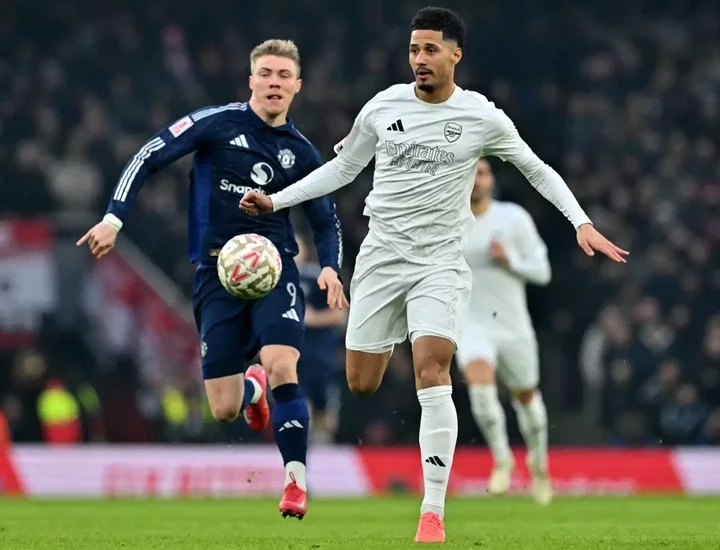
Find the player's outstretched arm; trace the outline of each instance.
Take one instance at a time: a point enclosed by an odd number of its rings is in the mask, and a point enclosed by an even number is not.
[[[496,156],[515,165],[518,169],[541,194],[568,218],[576,229],[578,243],[587,255],[594,256],[595,251],[600,252],[616,262],[627,263],[624,257],[630,253],[618,247],[603,236],[594,226],[563,179],[556,171],[541,160],[521,138],[510,119],[499,109],[495,109],[488,118],[488,133],[483,153],[487,156]]]
[[[255,192],[249,192],[240,200],[240,207],[250,215],[265,214],[294,206],[301,203],[327,195],[352,182],[367,165],[375,154],[377,135],[367,119],[368,103],[359,114],[349,135],[335,147],[336,157],[318,168],[302,179],[279,192],[268,196]]]
[[[267,214],[327,195],[352,182],[368,163],[374,154],[374,144],[370,154],[362,156],[351,156],[351,154],[343,154],[333,159],[317,169],[304,178],[275,194],[267,195],[254,191],[246,193],[240,201],[240,207],[250,215]],[[368,153],[369,147],[362,152]]]
[[[200,110],[173,123],[156,134],[132,157],[123,170],[117,183],[114,188],[106,213],[101,222],[92,227],[86,234],[77,241],[77,247],[87,243],[92,254],[99,259],[113,250],[117,236],[123,225],[123,220],[131,208],[141,188],[150,176],[182,157],[196,150],[204,140],[209,127],[216,121],[216,117],[204,115],[208,110]]]

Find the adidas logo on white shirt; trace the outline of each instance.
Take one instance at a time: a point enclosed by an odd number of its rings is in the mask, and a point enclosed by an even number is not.
[[[288,421],[283,424],[279,429],[278,431],[280,432],[285,430],[286,429],[299,428],[303,429],[303,425],[300,422],[296,420],[291,420],[293,421]]]
[[[246,138],[244,134],[242,134],[230,141],[229,143],[236,146],[240,147],[249,148],[249,146]]]
[[[401,132],[405,132],[404,127],[401,119],[399,119],[393,123],[389,126],[387,128],[388,131]]]
[[[288,319],[293,320],[299,322],[299,317],[297,313],[294,308],[293,308],[282,314],[282,317]]]

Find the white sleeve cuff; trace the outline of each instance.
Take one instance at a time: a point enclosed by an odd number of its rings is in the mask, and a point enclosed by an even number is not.
[[[115,228],[118,232],[122,229],[123,223],[118,217],[113,214],[107,213],[103,218],[102,222],[107,224]]]

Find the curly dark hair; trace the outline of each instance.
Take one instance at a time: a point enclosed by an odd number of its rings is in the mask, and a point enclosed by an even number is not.
[[[411,24],[411,30],[430,30],[442,32],[444,40],[454,40],[461,49],[464,46],[466,31],[465,25],[461,17],[455,12],[449,9],[440,7],[426,7],[417,12],[413,18]]]

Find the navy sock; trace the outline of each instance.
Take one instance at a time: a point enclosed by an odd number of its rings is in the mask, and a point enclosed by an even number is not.
[[[284,384],[272,390],[275,403],[272,415],[272,420],[276,441],[285,465],[290,462],[295,461],[306,464],[309,424],[309,412],[306,401],[301,394],[298,384]]]
[[[240,412],[244,411],[250,403],[255,391],[255,385],[248,379],[244,377],[244,392],[243,399],[241,407]]]

